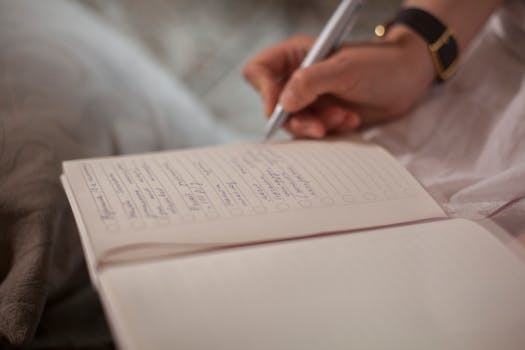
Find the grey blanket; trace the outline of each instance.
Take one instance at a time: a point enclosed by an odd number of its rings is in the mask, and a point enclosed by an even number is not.
[[[62,160],[69,159],[200,145],[222,141],[226,136],[182,86],[175,82],[133,43],[113,31],[78,5],[63,1],[0,0],[0,344],[40,347],[106,347],[110,340],[95,293],[90,289],[76,228],[59,181]]]

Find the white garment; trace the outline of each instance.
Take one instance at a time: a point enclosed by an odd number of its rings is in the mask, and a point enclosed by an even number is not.
[[[435,87],[407,117],[393,123],[375,128],[366,133],[365,137],[386,146],[416,176],[450,215],[475,219],[490,215],[512,200],[514,205],[508,205],[494,219],[513,234],[525,233],[525,201],[516,200],[525,195],[525,1],[511,1],[491,18],[485,30],[476,40],[462,59],[462,63],[454,77],[445,84]]]

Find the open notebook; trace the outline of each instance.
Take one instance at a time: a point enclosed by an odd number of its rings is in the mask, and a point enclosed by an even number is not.
[[[325,141],[297,141],[267,144],[245,144],[65,162],[62,180],[76,218],[92,279],[99,291],[119,344],[128,349],[157,348],[167,349],[238,348],[248,349],[279,348],[346,348],[349,343],[365,349],[397,340],[404,345],[422,345],[425,338],[436,348],[489,343],[473,341],[494,335],[525,346],[524,337],[508,338],[513,329],[490,329],[481,321],[457,330],[444,325],[464,318],[470,322],[489,315],[500,303],[504,313],[519,306],[517,297],[525,295],[525,267],[520,258],[480,225],[460,220],[450,220],[416,180],[381,147],[355,139]],[[525,328],[525,310],[509,314],[509,326]],[[485,277],[490,278],[492,289],[480,290]],[[369,322],[355,329],[367,309]],[[468,299],[471,304],[462,309],[459,303]],[[493,295],[489,308],[485,308],[488,295]],[[463,297],[479,293],[480,299]],[[501,274],[514,277],[498,279]]]

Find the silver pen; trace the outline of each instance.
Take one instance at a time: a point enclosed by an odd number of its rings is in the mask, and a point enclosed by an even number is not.
[[[343,0],[337,8],[334,13],[325,26],[312,47],[302,62],[300,67],[303,68],[311,65],[325,58],[339,45],[344,33],[354,24],[353,20],[354,16],[361,4],[363,0]],[[275,108],[268,122],[265,136],[265,140],[271,138],[276,131],[282,126],[290,114],[285,111],[279,102]]]

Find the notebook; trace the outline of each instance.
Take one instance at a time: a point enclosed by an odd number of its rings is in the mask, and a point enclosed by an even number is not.
[[[381,147],[355,138],[320,141],[288,141],[266,144],[243,144],[125,156],[68,161],[64,163],[62,179],[78,225],[91,278],[97,288],[119,345],[126,349],[206,349],[256,349],[383,348],[393,344],[395,348],[485,348],[494,344],[525,345],[521,330],[525,323],[525,313],[518,305],[525,289],[525,268],[518,249],[509,249],[506,242],[476,223],[449,218],[415,178]]]

